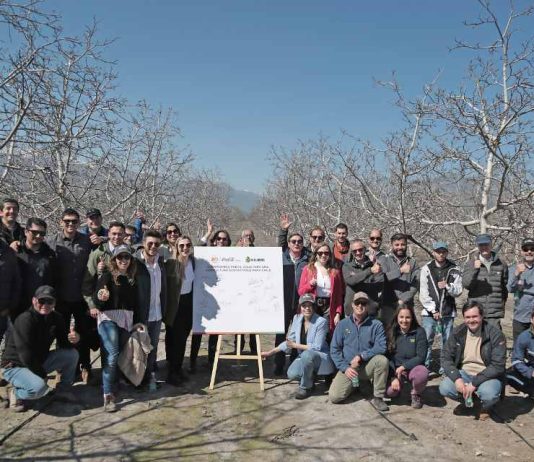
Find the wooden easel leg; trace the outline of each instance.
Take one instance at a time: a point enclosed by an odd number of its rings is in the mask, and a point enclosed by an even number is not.
[[[263,368],[263,364],[261,354],[262,349],[261,351],[260,335],[255,333],[258,363],[258,367],[260,383],[260,390],[264,392],[264,383]]]
[[[242,340],[244,340],[241,334],[237,334],[236,352],[236,354],[238,357],[241,356],[241,344]]]
[[[222,335],[219,335],[218,338],[216,349],[212,371],[209,389],[213,391],[214,387],[215,380],[218,364],[221,346],[222,344]]]

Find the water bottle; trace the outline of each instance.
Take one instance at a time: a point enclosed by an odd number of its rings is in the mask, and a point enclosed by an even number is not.
[[[359,386],[359,376],[356,376],[351,379],[352,387],[354,388],[358,388]]]
[[[471,408],[475,405],[474,404],[472,396],[468,396],[465,400],[465,405],[467,408]]]
[[[152,372],[151,375],[149,383],[149,392],[155,392],[157,389],[157,382],[156,377],[154,372]]]
[[[75,331],[75,320],[73,315],[71,313],[70,320],[69,331],[71,332]]]
[[[442,323],[439,321],[437,321],[435,327],[435,333],[441,335],[443,331]]]

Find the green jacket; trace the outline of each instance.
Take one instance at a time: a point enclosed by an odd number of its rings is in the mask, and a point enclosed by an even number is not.
[[[180,298],[180,293],[182,284],[181,269],[181,262],[174,258],[170,258],[165,263],[167,286],[167,300],[166,311],[163,320],[167,326],[173,326],[178,309]],[[195,267],[195,259],[191,255],[192,266],[193,264],[193,271]]]
[[[93,299],[93,295],[95,290],[98,277],[97,270],[97,266],[102,255],[106,264],[106,272],[112,255],[107,242],[102,244],[90,253],[85,274],[82,283],[82,294],[89,308],[96,308]]]

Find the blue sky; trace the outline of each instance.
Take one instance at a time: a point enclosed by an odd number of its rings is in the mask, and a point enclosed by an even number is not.
[[[182,144],[190,145],[198,166],[218,168],[224,180],[236,188],[260,192],[271,172],[267,157],[272,145],[292,148],[298,141],[317,137],[319,133],[336,139],[342,129],[376,143],[400,123],[399,114],[391,104],[393,95],[373,84],[373,78],[388,79],[393,70],[409,95],[414,95],[442,69],[441,84],[452,89],[458,85],[468,58],[467,52],[449,53],[454,38],[468,38],[473,34],[462,25],[463,19],[472,19],[479,11],[478,3],[467,0],[427,1],[403,0],[358,1],[274,0],[264,1],[226,0],[150,1],[94,0],[90,1],[48,0],[45,5],[61,14],[67,33],[75,33],[97,18],[101,37],[118,39],[109,48],[107,57],[118,60],[119,92],[133,102],[144,98],[154,105],[171,106],[178,114],[183,136]],[[499,2],[499,9],[504,10],[505,1]]]

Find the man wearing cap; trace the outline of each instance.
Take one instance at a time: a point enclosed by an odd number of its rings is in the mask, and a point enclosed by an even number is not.
[[[329,329],[326,319],[315,313],[315,297],[311,294],[304,294],[299,300],[300,313],[295,315],[286,340],[270,351],[262,353],[262,357],[266,358],[281,351],[285,353],[290,349],[296,349],[299,355],[292,363],[288,369],[287,373],[289,380],[300,380],[298,391],[295,396],[296,399],[306,399],[310,394],[313,387],[315,374],[325,375],[330,374],[334,371],[334,366],[329,356],[329,349],[326,338]]]
[[[89,236],[92,246],[93,250],[97,248],[103,243],[107,241],[108,231],[105,227],[102,226],[102,215],[100,210],[96,208],[92,208],[86,211],[86,225],[81,226],[79,232]]]
[[[502,330],[500,320],[504,317],[505,309],[505,305],[508,295],[507,283],[508,281],[508,268],[492,250],[492,243],[491,236],[487,234],[481,234],[476,237],[476,242],[479,252],[475,259],[468,262],[464,268],[463,279],[463,287],[468,290],[468,302],[474,301],[482,303],[484,307],[484,318],[488,323],[497,327]]]
[[[68,389],[74,380],[78,358],[78,352],[73,347],[79,340],[79,335],[73,329],[69,332],[62,316],[54,310],[56,301],[56,294],[54,288],[45,285],[40,287],[36,290],[29,309],[17,317],[12,329],[7,333],[6,346],[0,365],[3,376],[10,384],[8,391],[10,406],[14,411],[20,412],[24,410],[24,401],[37,399],[47,394],[50,390],[46,382],[47,374],[57,370],[60,374],[60,380],[56,387],[58,392],[57,396],[67,399],[71,399]],[[56,349],[50,352],[50,347],[56,340]]]
[[[433,260],[421,267],[420,277],[419,300],[423,307],[421,313],[423,326],[425,330],[428,342],[428,348],[425,365],[430,370],[432,347],[436,332],[441,332],[441,350],[446,342],[452,330],[456,313],[456,299],[462,292],[462,277],[460,269],[448,258],[448,244],[442,241],[433,243]],[[444,371],[440,365],[440,374]]]
[[[522,332],[529,329],[531,325],[530,320],[531,316],[534,311],[534,238],[526,238],[522,240],[521,251],[521,261],[510,267],[507,288],[509,292],[513,293],[515,304],[513,316],[513,337],[514,343]]]
[[[386,351],[386,337],[382,323],[368,316],[368,310],[369,297],[363,292],[357,292],[353,298],[353,314],[339,322],[335,329],[331,343],[330,350],[331,357],[338,371],[329,390],[329,398],[332,403],[340,403],[348,398],[360,380],[369,380],[373,385],[373,391],[374,397],[371,404],[379,411],[387,411],[389,408],[383,400],[385,394],[389,365],[388,360],[384,355]]]

